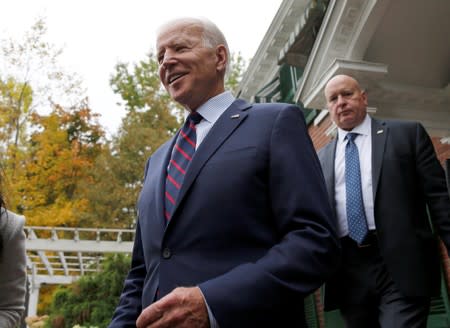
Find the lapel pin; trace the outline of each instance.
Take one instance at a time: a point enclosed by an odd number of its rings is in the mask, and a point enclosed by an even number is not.
[[[383,130],[379,130],[378,129],[377,134],[379,134],[383,133]]]
[[[230,118],[235,119],[240,117],[240,114],[235,114],[230,116],[232,117]]]

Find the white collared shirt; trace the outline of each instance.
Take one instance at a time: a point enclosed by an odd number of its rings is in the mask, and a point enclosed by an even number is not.
[[[202,119],[196,126],[196,150],[204,139],[212,127],[218,119],[233,102],[234,102],[235,98],[230,91],[226,91],[216,96],[211,98],[205,103],[198,107],[196,112],[202,115]]]
[[[205,103],[198,107],[196,111],[202,116],[202,120],[196,125],[196,151],[202,142],[211,129],[212,127],[219,118],[234,101],[236,99],[229,90],[222,93],[211,98]],[[185,121],[190,112],[187,111],[186,110],[185,117]],[[173,154],[174,149],[173,147],[172,154]]]
[[[340,237],[348,235],[348,225],[346,213],[346,208],[345,169],[345,147],[347,143],[345,136],[350,132],[359,134],[355,139],[355,143],[358,149],[359,155],[361,174],[361,179],[364,207],[369,230],[375,230],[373,193],[372,184],[372,148],[371,125],[371,118],[367,114],[362,123],[351,130],[347,131],[338,128],[338,137],[335,156],[335,193],[336,211],[338,222],[338,233]]]

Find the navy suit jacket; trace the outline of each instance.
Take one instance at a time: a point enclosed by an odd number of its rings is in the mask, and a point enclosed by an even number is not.
[[[422,125],[416,122],[398,121],[381,121],[372,118],[372,181],[376,230],[381,254],[396,285],[405,296],[418,297],[437,295],[440,287],[439,264],[440,258],[437,241],[437,232],[449,250],[450,244],[450,206],[444,171],[437,158],[431,141]],[[335,197],[334,174],[336,139],[335,139],[319,151],[319,158],[323,169],[330,202],[335,210]],[[351,297],[343,284],[338,273],[325,285],[325,309],[337,308],[341,297]],[[434,227],[434,232],[427,213],[427,208]]]
[[[132,267],[126,279],[122,296],[110,327],[135,327],[135,321],[142,309],[179,286],[199,286],[220,327],[303,327],[303,298],[320,286],[337,265],[340,250],[332,221],[332,215],[320,166],[307,131],[301,110],[296,106],[285,104],[262,104],[252,105],[237,99],[221,116],[198,148],[186,174],[172,218],[166,227],[163,211],[164,203],[164,186],[167,165],[175,138],[163,145],[149,158],[145,170],[145,179],[138,203],[139,216],[132,260]]]

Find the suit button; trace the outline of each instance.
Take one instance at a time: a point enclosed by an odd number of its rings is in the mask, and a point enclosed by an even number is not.
[[[168,248],[164,248],[162,255],[164,259],[168,259],[170,258],[172,254],[171,255],[171,250]]]

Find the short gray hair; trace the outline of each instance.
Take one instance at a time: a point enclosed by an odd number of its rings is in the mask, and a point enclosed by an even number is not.
[[[224,35],[220,29],[213,22],[206,18],[202,17],[181,17],[169,21],[162,25],[159,29],[159,31],[171,26],[173,24],[182,23],[196,25],[202,28],[203,32],[202,31],[203,46],[207,48],[213,48],[221,44],[225,46],[227,54],[227,62],[225,71],[225,75],[229,69],[231,56],[229,49],[228,44]]]

